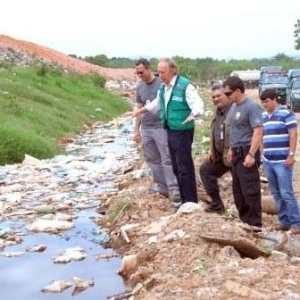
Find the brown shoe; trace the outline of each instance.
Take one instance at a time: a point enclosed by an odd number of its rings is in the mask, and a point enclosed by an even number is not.
[[[300,234],[300,227],[294,227],[290,228],[291,235],[292,234]]]
[[[272,229],[276,231],[288,231],[290,228],[287,226],[280,224],[276,224],[278,225],[275,225]]]

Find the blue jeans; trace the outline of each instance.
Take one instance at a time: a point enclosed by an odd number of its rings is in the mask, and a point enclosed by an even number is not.
[[[263,166],[266,176],[268,180],[270,190],[273,197],[275,201],[278,214],[278,218],[281,225],[289,227],[300,227],[300,220],[298,203],[294,193],[293,186],[293,168],[286,167],[284,162],[270,162],[263,160]]]

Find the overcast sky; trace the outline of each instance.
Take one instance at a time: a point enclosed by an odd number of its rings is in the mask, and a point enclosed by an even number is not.
[[[83,57],[104,54],[108,57],[138,57],[143,56],[160,58],[165,57],[180,56],[190,58],[201,58],[210,57],[216,59],[235,59],[268,58],[281,53],[291,56],[300,56],[300,51],[294,50],[294,25],[300,17],[300,0],[217,0],[213,1],[181,0],[153,0],[149,1],[137,0],[36,0],[7,0],[1,2],[0,33],[15,38],[28,41],[60,51],[66,54],[73,54]]]

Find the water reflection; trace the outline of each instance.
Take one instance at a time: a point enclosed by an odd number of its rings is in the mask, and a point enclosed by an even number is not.
[[[113,249],[104,249],[100,246],[92,242],[92,231],[95,226],[87,216],[85,212],[80,213],[73,229],[60,235],[41,233],[24,236],[24,241],[20,245],[9,247],[9,251],[25,251],[26,248],[41,244],[47,245],[47,249],[43,252],[27,252],[22,256],[15,258],[11,258],[1,257],[1,270],[0,275],[1,289],[0,294],[2,299],[8,299],[12,300],[23,299],[72,299],[73,286],[60,294],[45,293],[41,293],[40,290],[54,280],[71,280],[73,275],[88,280],[94,277],[95,281],[95,285],[76,295],[76,299],[106,299],[106,296],[115,294],[124,291],[123,282],[121,277],[115,275],[115,271],[120,267],[120,258],[99,261],[95,258],[102,253],[113,254]],[[87,256],[83,261],[75,261],[65,264],[54,264],[52,258],[62,252],[67,248],[79,246],[85,249]]]

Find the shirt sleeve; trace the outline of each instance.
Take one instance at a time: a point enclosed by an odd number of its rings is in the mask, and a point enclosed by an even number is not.
[[[202,99],[199,95],[197,90],[192,84],[188,84],[186,91],[186,100],[191,110],[192,110],[192,114],[195,116],[199,116],[203,115],[204,111],[204,104]]]
[[[158,90],[156,98],[150,102],[145,105],[145,107],[149,113],[156,114],[158,112],[159,108],[158,102],[159,96],[159,92]]]
[[[249,117],[250,123],[252,128],[256,127],[260,127],[264,125],[263,124],[262,112],[258,104],[254,102],[254,99],[249,107]]]
[[[136,91],[136,95],[135,99],[136,103],[142,103],[140,92],[140,83],[137,87]]]

